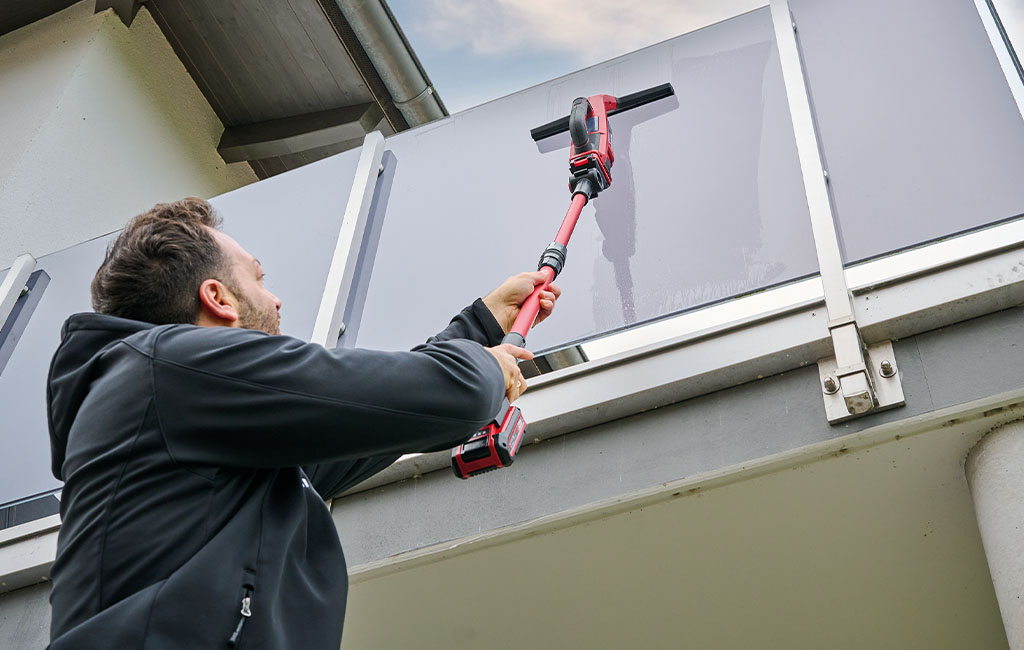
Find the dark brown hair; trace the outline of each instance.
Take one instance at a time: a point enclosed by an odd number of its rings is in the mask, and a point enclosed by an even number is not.
[[[108,247],[105,258],[91,283],[92,305],[95,312],[157,324],[178,323],[196,323],[200,313],[198,290],[204,280],[212,278],[223,281],[230,276],[222,250],[207,227],[218,228],[222,222],[209,203],[200,198],[190,197],[172,203],[158,204],[148,211],[133,218],[115,240]]]

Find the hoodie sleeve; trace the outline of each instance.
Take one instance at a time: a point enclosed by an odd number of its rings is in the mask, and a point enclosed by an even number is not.
[[[482,299],[478,298],[471,304],[454,317],[444,330],[428,340],[427,344],[456,339],[468,339],[487,347],[491,347],[499,345],[505,334],[501,327],[485,304]]]
[[[388,467],[400,457],[396,455],[366,458],[355,461],[331,461],[308,466],[303,468],[314,487],[324,499],[331,498]],[[468,339],[486,346],[498,345],[505,334],[481,299],[477,300],[454,317],[446,329],[413,350],[419,351],[433,343],[457,339]],[[420,451],[435,451],[428,448]],[[443,444],[439,447],[442,450],[446,448]]]
[[[394,456],[459,444],[494,416],[504,393],[503,377],[497,362],[477,341],[455,336],[481,334],[448,329],[410,352],[388,352],[353,349],[328,349],[285,336],[272,336],[252,330],[176,326],[166,329],[153,345],[152,362],[156,410],[169,452],[179,462],[251,467],[299,466],[330,460],[355,460],[378,456]]]

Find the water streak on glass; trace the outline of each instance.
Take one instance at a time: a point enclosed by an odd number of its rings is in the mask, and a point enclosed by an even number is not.
[[[605,63],[388,139],[394,166],[394,187],[379,210],[385,212],[356,342],[361,347],[394,349],[414,345],[444,325],[448,317],[476,296],[484,294],[512,272],[534,269],[541,250],[552,239],[570,200],[567,184],[568,134],[533,143],[529,130],[567,113],[574,97],[603,93],[622,95],[671,81],[677,96],[610,117],[614,155],[613,186],[584,209],[570,245],[566,267],[558,282],[565,292],[556,316],[530,333],[529,346],[536,350],[560,345],[814,273],[817,266],[769,11],[765,8]]]

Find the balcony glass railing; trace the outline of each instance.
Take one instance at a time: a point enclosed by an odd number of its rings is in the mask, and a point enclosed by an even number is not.
[[[615,159],[612,187],[585,208],[569,247],[566,269],[558,281],[565,291],[557,317],[530,334],[532,349],[551,348],[817,272],[817,265],[770,13],[764,8],[491,102],[388,140],[395,181],[383,208],[384,215],[360,318],[345,336],[345,344],[376,348],[400,348],[414,345],[438,327],[470,297],[488,291],[512,271],[534,269],[541,250],[553,238],[570,200],[567,188],[568,133],[533,142],[529,130],[567,113],[574,97],[602,93],[622,95],[671,81],[676,95],[610,118]]]

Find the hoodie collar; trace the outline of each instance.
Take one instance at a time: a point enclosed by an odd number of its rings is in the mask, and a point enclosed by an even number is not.
[[[98,362],[104,351],[131,335],[153,328],[153,324],[94,313],[73,314],[61,328],[61,342],[51,362],[47,386],[47,409],[51,448],[52,470],[56,478],[63,480],[62,471],[69,431],[79,409],[100,369]]]

